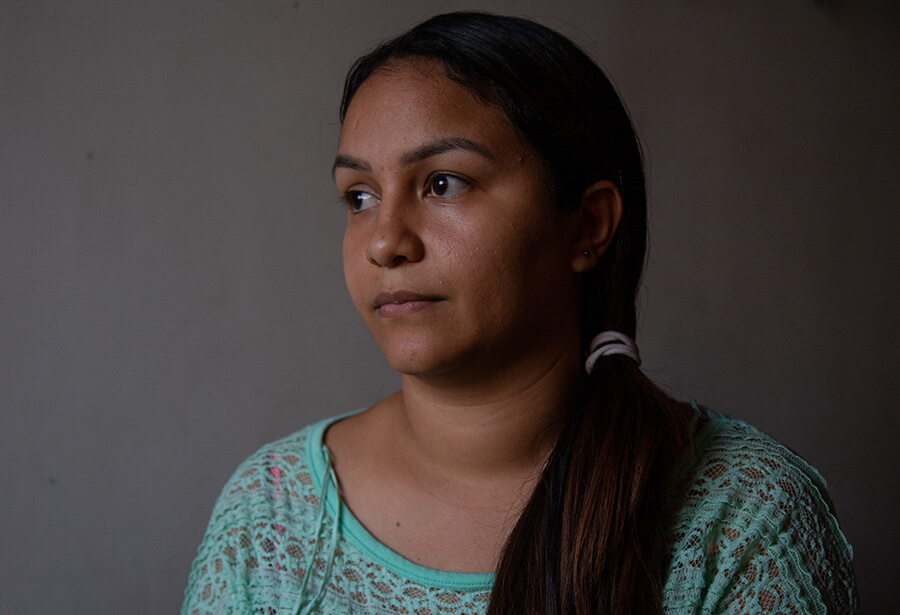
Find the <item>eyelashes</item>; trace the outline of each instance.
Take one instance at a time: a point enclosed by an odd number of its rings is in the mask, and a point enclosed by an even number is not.
[[[435,196],[441,198],[450,198],[456,196],[470,186],[470,182],[460,176],[448,173],[436,173],[429,177],[427,195]]]
[[[471,181],[457,174],[445,172],[435,172],[428,177],[422,190],[422,199],[452,199],[465,191],[472,185]],[[348,190],[341,195],[340,202],[352,213],[359,213],[372,208],[380,202],[380,198],[372,190],[361,188]]]
[[[379,200],[376,196],[368,192],[361,190],[350,190],[343,195],[342,200],[346,207],[351,211],[355,213],[367,210],[377,204]]]

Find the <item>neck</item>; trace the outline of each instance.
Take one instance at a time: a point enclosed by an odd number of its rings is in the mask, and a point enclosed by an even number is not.
[[[421,468],[429,468],[447,478],[464,481],[499,480],[513,476],[536,476],[553,447],[569,413],[581,378],[580,354],[564,352],[540,365],[517,365],[515,369],[463,386],[458,383],[404,376],[402,391],[393,399],[391,424],[395,434],[408,445],[408,453]]]

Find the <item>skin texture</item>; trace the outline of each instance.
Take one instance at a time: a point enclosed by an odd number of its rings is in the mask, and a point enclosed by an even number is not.
[[[441,65],[417,60],[380,69],[361,86],[347,111],[335,164],[335,182],[349,206],[343,249],[345,279],[355,306],[392,367],[402,374],[402,390],[361,414],[337,423],[326,434],[345,502],[362,524],[381,542],[411,560],[432,568],[468,572],[493,571],[502,545],[531,492],[582,375],[578,317],[579,273],[593,266],[610,240],[621,213],[621,198],[613,185],[601,181],[585,191],[581,207],[564,213],[547,192],[543,167],[501,111],[476,99],[468,90],[447,78]]]
[[[471,379],[517,358],[534,344],[535,336],[555,337],[572,322],[571,306],[577,297],[577,287],[570,271],[566,237],[572,233],[570,219],[549,204],[540,163],[522,144],[501,112],[477,102],[468,91],[440,75],[406,71],[377,74],[362,86],[345,120],[339,151],[373,170],[336,168],[335,176],[339,191],[358,190],[371,195],[372,206],[362,212],[349,212],[344,242],[344,272],[354,304],[391,365],[401,373],[419,376]],[[402,318],[391,318],[372,306],[380,292],[409,291],[436,299],[419,312]],[[405,165],[414,153],[449,139],[466,140],[482,151],[455,148]],[[430,194],[435,173],[449,172],[470,182],[446,179],[453,197]]]

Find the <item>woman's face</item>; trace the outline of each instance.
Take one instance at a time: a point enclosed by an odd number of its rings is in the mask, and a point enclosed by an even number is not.
[[[354,304],[392,367],[407,375],[484,377],[527,360],[536,366],[578,350],[578,290],[571,262],[578,214],[562,212],[549,197],[541,163],[522,142],[503,112],[476,99],[470,91],[447,78],[441,65],[421,60],[376,71],[359,89],[349,107],[342,130],[334,172],[336,184],[348,207],[343,253],[345,277]]]

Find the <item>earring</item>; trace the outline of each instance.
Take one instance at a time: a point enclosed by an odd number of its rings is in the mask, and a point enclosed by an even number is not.
[[[591,252],[589,250],[585,250],[584,249],[583,254],[585,257],[589,257],[591,256]]]

